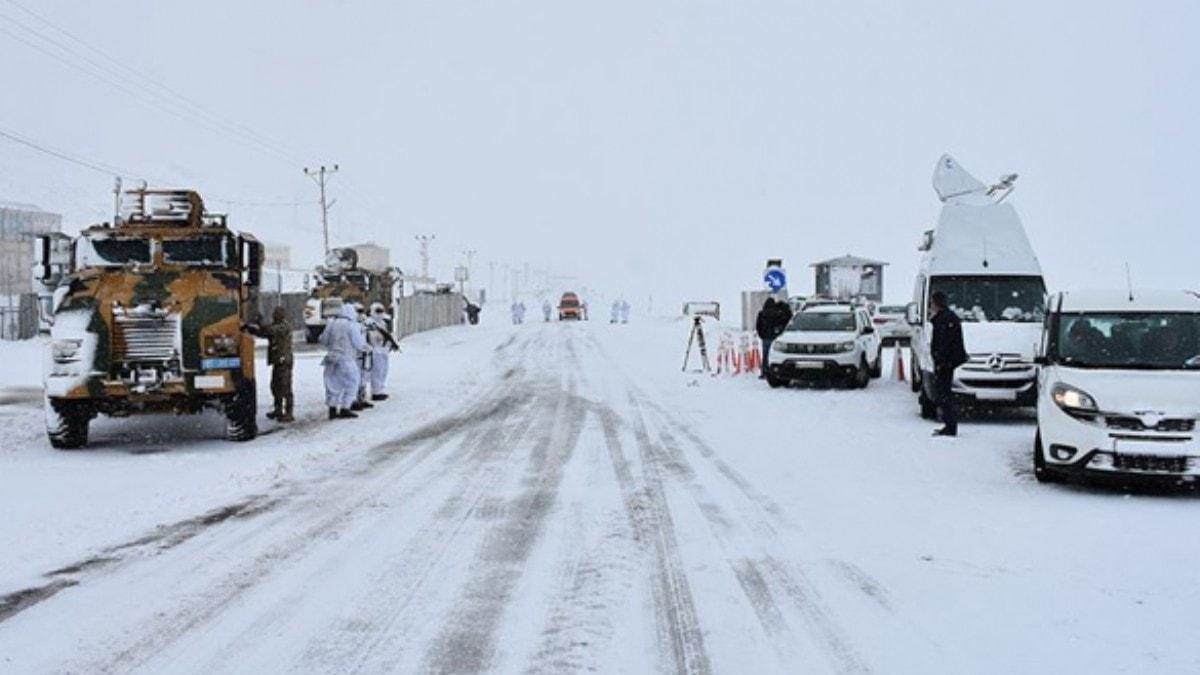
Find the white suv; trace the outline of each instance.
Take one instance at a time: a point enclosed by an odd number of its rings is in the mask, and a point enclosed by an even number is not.
[[[860,388],[867,386],[871,378],[878,378],[882,372],[880,338],[864,308],[840,304],[811,307],[795,315],[784,331],[771,345],[767,366],[767,380],[771,387],[778,387],[800,379],[840,379]]]
[[[1200,474],[1200,440],[1196,429],[1200,415],[1200,296],[1180,291],[1102,291],[1061,293],[1050,298],[1039,357],[1038,426],[1033,461],[1036,478],[1043,482],[1056,482],[1069,477],[1110,478],[1124,483],[1141,482],[1193,483]]]

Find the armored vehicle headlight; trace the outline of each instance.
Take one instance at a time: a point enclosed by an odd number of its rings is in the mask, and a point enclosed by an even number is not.
[[[228,335],[214,335],[206,337],[205,355],[230,355],[237,353],[237,340],[234,336]]]
[[[51,342],[51,347],[53,360],[57,363],[72,363],[80,360],[79,351],[83,341],[79,339],[57,339]]]

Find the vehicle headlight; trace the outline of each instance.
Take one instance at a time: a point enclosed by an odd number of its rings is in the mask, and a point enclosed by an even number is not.
[[[236,354],[237,350],[237,340],[234,336],[222,334],[223,335],[211,335],[206,337],[205,354],[210,356],[219,355],[229,355]]]
[[[1052,390],[1052,398],[1059,407],[1068,412],[1098,412],[1098,407],[1096,402],[1090,395],[1075,387],[1061,383],[1057,383]]]
[[[840,352],[849,352],[854,350],[856,343],[853,341],[847,341],[838,344],[836,349]]]
[[[80,360],[79,352],[82,345],[82,339],[56,339],[51,342],[51,351],[54,362],[61,364],[72,363],[76,362]]]

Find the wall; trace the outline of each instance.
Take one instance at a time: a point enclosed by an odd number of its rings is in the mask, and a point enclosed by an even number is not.
[[[464,323],[464,300],[460,294],[435,294],[419,293],[408,297],[400,298],[395,305],[394,330],[397,339],[416,333],[446,326]]]

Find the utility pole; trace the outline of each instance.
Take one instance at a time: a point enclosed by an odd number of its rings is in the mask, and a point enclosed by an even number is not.
[[[304,167],[304,174],[315,180],[319,186],[320,192],[320,203],[322,214],[322,218],[324,253],[327,256],[329,252],[328,210],[333,206],[336,201],[331,202],[327,202],[326,195],[326,187],[327,177],[337,172],[339,168],[337,164],[334,164],[331,169],[323,165],[314,170]]]
[[[419,242],[421,262],[421,276],[427,280],[429,276],[429,245],[436,237],[436,235],[418,235],[414,238]]]

